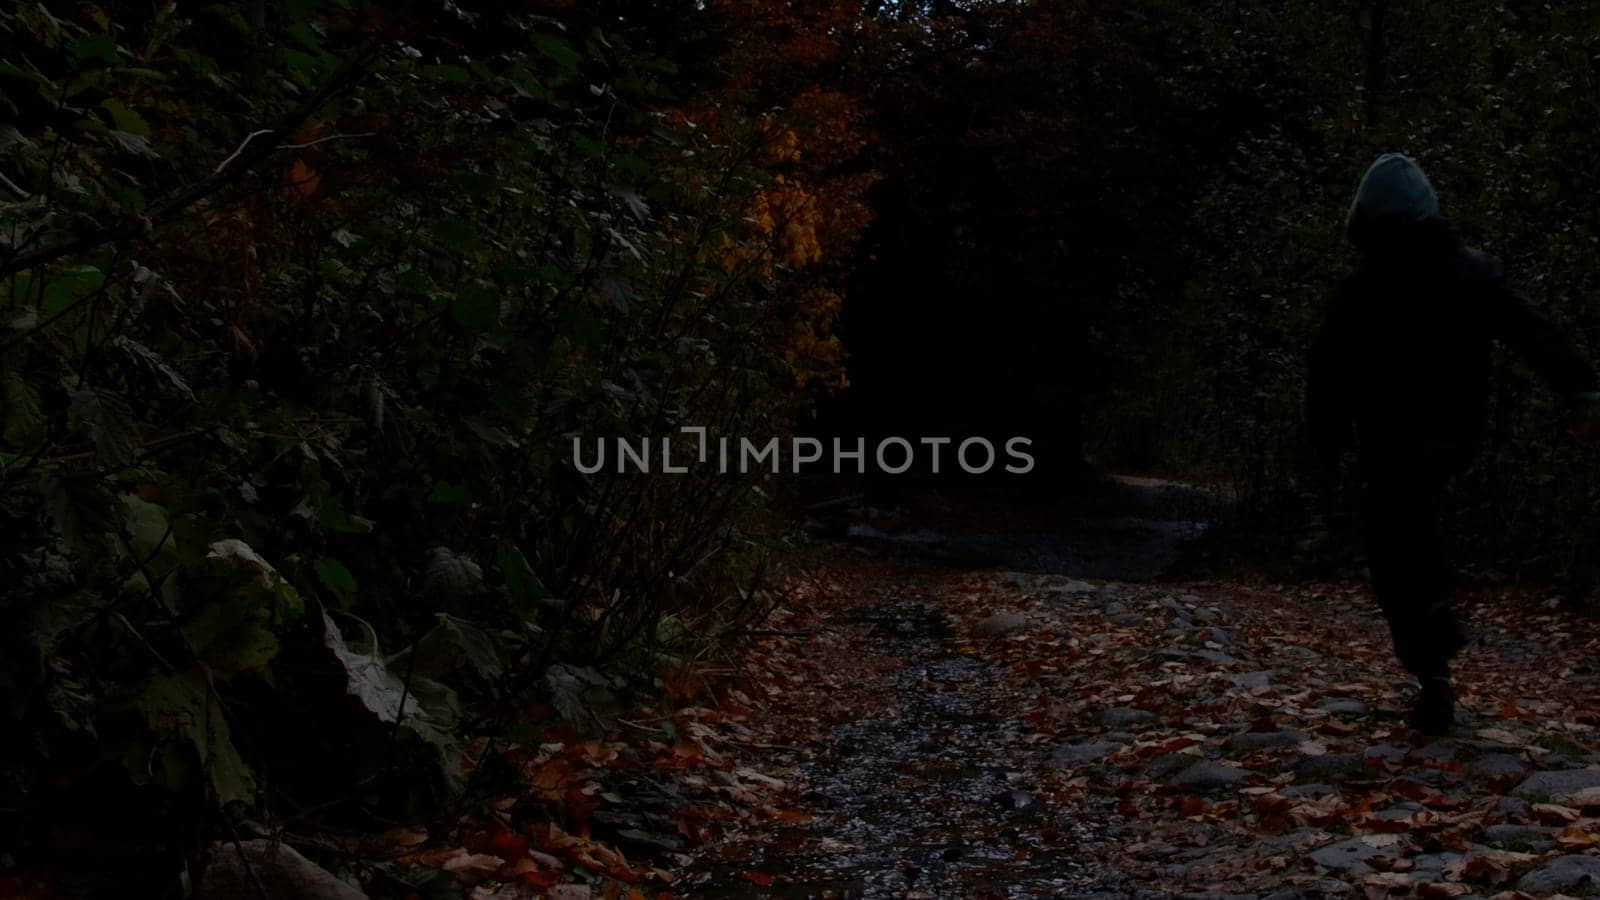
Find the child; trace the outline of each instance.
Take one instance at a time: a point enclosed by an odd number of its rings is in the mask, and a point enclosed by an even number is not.
[[[1596,399],[1594,373],[1569,340],[1505,283],[1499,260],[1463,245],[1440,213],[1437,196],[1422,170],[1408,157],[1390,152],[1379,157],[1362,178],[1348,220],[1348,236],[1362,256],[1356,271],[1342,281],[1313,350],[1307,400],[1312,437],[1325,459],[1335,463],[1354,432],[1363,484],[1362,507],[1373,592],[1389,624],[1399,660],[1421,683],[1411,723],[1424,734],[1446,733],[1455,719],[1449,662],[1466,641],[1450,604],[1450,577],[1440,542],[1440,508],[1448,480],[1471,461],[1486,413],[1491,341],[1505,343],[1572,404]]]

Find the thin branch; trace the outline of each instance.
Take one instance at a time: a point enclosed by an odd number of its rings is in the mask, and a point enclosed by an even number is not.
[[[350,134],[337,134],[328,136],[308,142],[293,144],[279,144],[276,148],[281,150],[302,149],[316,146],[326,142],[344,139],[355,139],[375,136],[378,132],[365,132]]]
[[[213,171],[214,175],[219,174],[241,154],[245,149],[256,137],[273,133],[271,129],[260,129],[250,133],[229,156],[219,163]]]
[[[109,615],[122,624],[127,631],[131,634],[164,666],[170,671],[177,672],[177,668],[158,651],[122,613],[112,610]]]
[[[2,187],[20,202],[25,202],[31,199],[32,195],[7,177],[4,173],[0,173],[0,187]]]
[[[125,219],[119,223],[70,237],[35,250],[14,255],[0,266],[0,278],[52,262],[68,255],[92,249],[113,241],[136,239],[147,235],[154,226],[173,220],[193,205],[215,193],[278,151],[278,145],[248,140],[213,173],[150,207],[148,215]],[[340,63],[317,90],[300,105],[286,114],[266,132],[280,134],[290,134],[332,99],[362,77],[381,54],[384,43],[375,37]]]

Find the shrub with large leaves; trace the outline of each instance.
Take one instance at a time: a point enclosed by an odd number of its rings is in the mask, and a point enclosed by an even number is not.
[[[492,6],[296,2],[120,9],[51,2],[0,11],[0,189],[0,610],[7,732],[30,735],[0,756],[6,845],[48,854],[39,818],[166,879],[165,860],[225,824],[293,825],[432,811],[461,793],[463,735],[499,727],[482,710],[549,698],[585,726],[664,657],[659,641],[734,612],[749,597],[746,562],[760,553],[757,485],[707,472],[657,479],[580,473],[569,464],[573,436],[659,438],[691,424],[734,435],[782,428],[808,382],[836,378],[829,274],[860,221],[844,215],[830,232],[814,211],[858,206],[862,176],[837,181],[782,147],[809,113],[787,107],[784,84],[720,89],[725,75],[701,63],[684,72],[671,59],[689,46],[720,54],[725,17],[698,4],[672,20],[566,8],[547,17]],[[156,812],[134,836],[73,815],[74,801],[115,796]]]

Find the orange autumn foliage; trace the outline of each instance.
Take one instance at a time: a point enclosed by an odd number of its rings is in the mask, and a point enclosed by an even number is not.
[[[716,5],[734,27],[729,78],[722,89],[677,112],[676,118],[709,131],[719,143],[742,144],[762,175],[760,187],[724,199],[727,227],[702,254],[729,278],[759,278],[774,286],[784,314],[773,351],[791,367],[796,386],[843,387],[846,383],[844,348],[833,331],[844,299],[840,281],[852,250],[871,215],[863,195],[876,179],[875,173],[841,171],[866,146],[865,114],[859,99],[838,88],[822,69],[839,60],[846,49],[840,38],[868,25],[857,3],[758,3],[724,0]]]

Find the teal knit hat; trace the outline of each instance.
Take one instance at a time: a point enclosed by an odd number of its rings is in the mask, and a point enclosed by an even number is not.
[[[1349,224],[1393,224],[1422,222],[1439,216],[1438,198],[1429,180],[1414,160],[1400,153],[1384,153],[1367,170],[1359,185],[1349,216]]]

